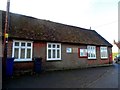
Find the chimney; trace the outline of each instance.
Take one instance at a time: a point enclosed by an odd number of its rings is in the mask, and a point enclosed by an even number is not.
[[[91,26],[90,29],[91,31]]]

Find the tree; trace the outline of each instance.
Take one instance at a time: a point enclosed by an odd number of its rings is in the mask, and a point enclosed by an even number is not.
[[[120,50],[120,41],[116,42],[114,39],[114,43]]]

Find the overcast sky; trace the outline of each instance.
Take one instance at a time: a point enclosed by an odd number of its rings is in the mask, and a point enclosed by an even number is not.
[[[95,30],[107,40],[112,44],[113,44],[113,40],[118,40],[118,3],[120,0],[10,0],[10,12],[17,13],[29,16],[35,17],[40,19],[44,19],[52,21],[70,25],[76,26],[89,29],[90,27],[94,30]],[[6,6],[7,0],[0,0],[0,10],[6,10]],[[114,46],[113,49],[113,51],[118,51],[116,46]]]

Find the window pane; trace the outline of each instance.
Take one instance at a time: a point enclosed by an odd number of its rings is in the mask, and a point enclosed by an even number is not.
[[[90,53],[88,53],[88,57],[90,57]]]
[[[91,53],[91,57],[93,57],[93,53]]]
[[[48,44],[48,48],[51,48],[51,44]]]
[[[57,50],[57,58],[60,58],[60,50]]]
[[[53,50],[53,58],[55,58],[55,50]]]
[[[83,51],[82,53],[81,51],[80,56],[84,56]]]
[[[18,59],[19,55],[19,49],[17,48],[15,48],[14,53],[14,58],[17,59]]]
[[[27,58],[31,58],[31,49],[27,49]]]
[[[103,57],[103,54],[101,52],[101,57]]]
[[[90,50],[90,47],[87,47],[88,50]]]
[[[60,48],[60,45],[57,45],[57,48]]]
[[[107,52],[107,47],[101,47],[101,58],[107,58],[108,57]]]
[[[56,45],[53,45],[53,47],[54,49]]]
[[[87,47],[88,51],[88,58],[95,58],[96,56],[96,47],[94,46],[89,46]]]
[[[21,46],[25,46],[25,43],[21,43]]]
[[[27,43],[27,46],[30,47],[31,47],[31,43]]]
[[[15,46],[19,46],[19,42],[15,42]]]
[[[51,50],[48,50],[48,58],[51,58]]]
[[[90,50],[92,50],[92,47],[90,47]]]
[[[21,53],[20,56],[21,54],[20,58],[23,59],[25,58],[25,49],[21,49]]]

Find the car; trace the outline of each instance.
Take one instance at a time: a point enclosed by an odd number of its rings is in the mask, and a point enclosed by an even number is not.
[[[117,56],[115,56],[114,60],[117,64],[120,60],[120,55],[119,53]]]

